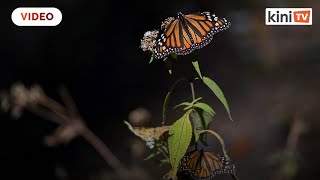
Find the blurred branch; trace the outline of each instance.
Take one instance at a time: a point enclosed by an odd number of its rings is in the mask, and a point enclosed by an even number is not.
[[[130,173],[121,162],[111,151],[102,140],[95,135],[90,129],[86,128],[85,129],[82,134],[82,137],[88,141],[102,157],[117,173],[118,175],[124,179],[130,179]]]
[[[300,135],[304,132],[305,132],[306,126],[304,120],[298,112],[294,117],[293,122],[291,125],[289,133],[287,137],[286,145],[284,149],[281,153],[281,156],[279,169],[271,179],[274,180],[281,180],[292,179],[292,178],[296,172],[291,170],[293,167],[297,167],[294,165],[298,163],[294,161],[296,154],[296,148],[298,144]],[[290,168],[289,170],[288,172],[288,168]]]
[[[288,135],[286,144],[285,151],[290,152],[291,152],[295,151],[297,146],[300,135],[304,132],[305,128],[305,124],[302,117],[300,115],[296,115],[294,118],[293,125],[292,123],[290,131]]]
[[[18,118],[22,115],[23,108],[45,119],[60,125],[54,133],[45,138],[46,145],[53,146],[62,143],[67,143],[76,137],[81,136],[99,153],[104,160],[116,173],[121,179],[152,179],[146,172],[134,173],[124,166],[120,160],[114,155],[104,142],[91,131],[85,124],[83,119],[79,114],[76,106],[71,96],[65,87],[62,87],[59,92],[65,106],[62,105],[45,94],[40,86],[36,85],[29,89],[25,88],[23,84],[18,83],[12,86],[9,94],[1,93],[1,99],[9,99],[10,103],[11,115],[16,118]],[[10,109],[2,107],[4,109]]]
[[[58,91],[64,103],[67,108],[68,112],[73,116],[80,116],[77,108],[76,105],[71,96],[67,90],[65,86],[61,86],[63,87],[60,87],[59,91]]]

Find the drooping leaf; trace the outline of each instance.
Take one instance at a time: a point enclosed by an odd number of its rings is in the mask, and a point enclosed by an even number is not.
[[[128,126],[129,130],[131,130],[135,135],[139,137],[145,141],[147,141],[148,138],[153,138],[153,139],[158,141],[163,134],[168,131],[169,131],[170,127],[171,126],[163,126],[154,128],[138,127],[132,127],[131,124],[126,121],[123,122]]]
[[[207,77],[203,76],[203,81],[211,90],[218,98],[223,104],[228,113],[230,120],[232,120],[233,121],[231,116],[229,107],[225,97],[222,91],[216,83],[211,79]]]
[[[152,63],[154,59],[154,55],[152,53],[149,63],[150,65]]]
[[[200,78],[202,79],[203,78],[201,73],[198,61],[193,61],[192,63]]]
[[[162,117],[163,115],[162,119],[163,118],[162,124],[164,124],[166,120],[166,113],[169,103],[172,92],[176,86],[178,84],[183,81],[185,81],[185,79],[178,79],[171,87],[166,96],[164,100],[162,111]]]
[[[204,103],[197,102],[199,103],[195,103],[193,106],[201,109],[213,116],[214,116],[215,112],[214,111],[208,104]]]
[[[190,121],[190,117],[189,117],[192,110],[188,110],[183,116],[172,125],[169,131],[169,135],[168,142],[170,158],[170,163],[172,167],[171,171],[171,175],[176,175],[178,168],[179,163],[182,158],[186,152],[191,140],[192,134],[192,126]]]

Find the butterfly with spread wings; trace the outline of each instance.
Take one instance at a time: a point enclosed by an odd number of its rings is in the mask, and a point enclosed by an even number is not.
[[[231,23],[224,18],[220,18],[215,15],[209,12],[205,12],[185,15],[179,12],[177,18],[173,18],[165,27],[163,32],[160,36],[156,43],[156,46],[154,51],[154,55],[156,59],[160,59],[165,57],[170,54],[174,53],[178,55],[186,55],[192,52],[196,49],[199,49],[210,43],[213,38],[213,35],[230,27]]]
[[[223,156],[221,156],[212,152],[200,150],[195,150],[188,153],[184,156],[180,162],[179,166],[178,175],[190,177],[195,180],[209,180],[216,176],[220,174],[235,174],[236,168],[235,170],[235,165],[229,160]]]

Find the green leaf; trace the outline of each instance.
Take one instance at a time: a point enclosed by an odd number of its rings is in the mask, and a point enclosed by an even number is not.
[[[169,163],[169,159],[163,159],[159,161],[162,163]]]
[[[169,147],[170,163],[172,167],[171,172],[174,175],[176,175],[178,168],[179,163],[182,158],[186,152],[189,146],[191,140],[192,134],[192,126],[190,121],[190,117],[189,117],[192,110],[188,110],[183,116],[172,125],[169,131],[169,135],[168,142]]]
[[[194,107],[192,106],[198,101],[202,99],[202,97],[200,97],[196,99],[191,102],[183,102],[175,106],[174,105],[174,109],[178,108],[179,107],[184,106],[186,107],[182,110],[188,110]]]
[[[208,113],[212,116],[214,116],[215,112],[214,111],[208,104],[204,103],[198,103],[200,102],[196,103],[193,105],[193,106],[201,109]]]
[[[187,79],[178,79],[171,87],[166,96],[164,100],[162,111],[162,113],[163,119],[162,124],[164,124],[166,120],[166,114],[167,108],[169,104],[170,99],[172,92],[176,86],[176,85],[185,80]]]
[[[197,131],[200,130],[209,129],[209,127],[213,119],[213,116],[205,111],[199,108],[196,108],[195,111],[192,112],[190,116],[192,120],[194,123],[194,127]],[[201,135],[197,132],[195,133],[197,136],[195,136],[195,142],[197,142],[199,138],[200,138],[201,142],[205,145],[207,145],[207,135],[205,134],[201,134]],[[199,137],[197,137],[198,135]]]
[[[196,103],[197,102],[203,98],[201,97],[200,97],[196,99],[191,102],[192,105]]]
[[[193,111],[191,114],[191,118],[195,124],[195,129],[201,130],[208,129],[211,122],[212,122],[213,118],[213,116],[205,111],[201,109],[196,109],[196,111]]]
[[[175,106],[174,105],[174,109],[175,109],[182,106],[192,106],[192,103],[188,102],[183,102],[179,104]]]
[[[187,111],[188,110],[192,108],[194,106],[190,105],[188,106],[186,106],[183,110]]]
[[[223,104],[227,111],[230,119],[231,120],[233,121],[231,116],[229,107],[225,97],[222,91],[219,87],[213,80],[209,78],[204,76],[203,79],[203,81],[211,90],[218,98]]]
[[[166,145],[162,145],[158,148],[162,150],[163,150],[164,153],[168,154],[169,153]]]
[[[160,167],[162,167],[162,166],[170,163],[169,160],[170,159],[164,159],[160,160]]]
[[[154,55],[152,53],[149,63],[150,65],[152,63],[154,59]]]
[[[198,62],[199,61],[193,61],[192,63],[200,78],[203,79],[200,69]]]
[[[149,160],[155,157],[161,153],[158,151],[156,152],[154,152],[149,155],[149,156],[144,159],[145,160]]]
[[[194,132],[195,140],[196,143],[199,139],[200,135],[198,132]]]

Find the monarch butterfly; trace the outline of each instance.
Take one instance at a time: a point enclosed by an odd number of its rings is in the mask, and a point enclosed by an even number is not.
[[[180,162],[178,171],[178,175],[190,177],[195,180],[209,180],[216,176],[216,175],[223,174],[235,174],[235,165],[231,163],[231,161],[222,156],[215,154],[211,152],[200,150],[195,150],[188,153],[184,156]]]
[[[154,54],[156,59],[160,59],[165,57],[170,54],[175,53],[178,55],[184,55],[188,54],[192,52],[196,49],[199,49],[210,43],[213,38],[213,35],[230,27],[231,23],[224,18],[220,18],[215,15],[209,12],[205,12],[185,15],[179,12],[177,18],[167,18],[167,25],[164,25],[164,31],[157,40]]]

